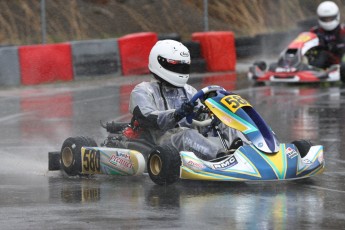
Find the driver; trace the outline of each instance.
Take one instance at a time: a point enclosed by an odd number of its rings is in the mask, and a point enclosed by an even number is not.
[[[185,117],[192,113],[195,105],[189,102],[192,97],[197,91],[196,89],[187,83],[189,77],[191,60],[189,51],[182,43],[172,40],[161,40],[154,45],[149,55],[149,69],[152,75],[151,81],[138,84],[131,93],[129,108],[134,120],[138,121],[141,127],[148,131],[150,137],[156,145],[161,145],[171,143],[179,151],[185,150],[194,152],[200,158],[206,160],[213,159],[224,154],[224,150],[220,142],[217,137],[213,140],[205,137],[187,123]],[[239,147],[242,143],[241,139],[237,138],[235,143],[239,146],[232,144],[231,148]]]
[[[320,42],[321,50],[315,59],[310,61],[310,64],[319,68],[327,68],[333,64],[339,64],[342,57],[345,52],[345,26],[342,24],[340,24],[340,14],[338,6],[334,2],[330,1],[324,1],[319,5],[317,9],[318,23],[319,25],[312,27],[310,31],[315,33],[319,38]]]

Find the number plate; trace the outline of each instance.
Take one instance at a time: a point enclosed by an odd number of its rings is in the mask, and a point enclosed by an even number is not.
[[[221,101],[222,103],[234,113],[240,108],[247,106],[251,107],[251,105],[244,99],[241,96],[237,95],[231,95],[224,97]]]
[[[82,150],[82,173],[85,174],[97,174],[101,173],[100,166],[100,151],[98,150],[86,148],[83,147],[81,150]]]

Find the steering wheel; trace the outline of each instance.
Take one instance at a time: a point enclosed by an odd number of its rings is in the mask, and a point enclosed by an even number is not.
[[[231,94],[228,92],[222,87],[215,85],[210,85],[212,86],[208,86],[202,89],[195,94],[190,101],[190,103],[194,104],[198,99],[203,100],[209,95],[211,95],[212,92],[216,92],[219,91],[224,94],[227,95]],[[193,125],[201,127],[207,126],[211,124],[212,120],[213,119],[207,119],[203,121],[198,121],[194,119],[195,115],[195,113],[192,114],[187,116],[186,118],[187,122]]]

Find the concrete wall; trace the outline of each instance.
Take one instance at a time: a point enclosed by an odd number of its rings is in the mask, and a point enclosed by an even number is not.
[[[18,51],[18,47],[14,46],[12,47],[4,47],[0,48],[0,86],[17,86],[21,84],[21,80],[19,64]]]

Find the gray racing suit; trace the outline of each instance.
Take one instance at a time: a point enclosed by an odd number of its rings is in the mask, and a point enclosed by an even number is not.
[[[195,129],[191,125],[187,123],[185,118],[177,122],[174,116],[175,109],[180,108],[183,103],[189,101],[196,92],[197,92],[195,88],[187,84],[182,88],[173,87],[163,82],[161,82],[153,78],[150,82],[142,82],[135,87],[131,93],[129,108],[134,117],[145,130],[147,130],[150,137],[156,145],[160,145],[170,143],[179,151],[185,150],[194,152],[199,158],[207,160],[215,158],[217,153],[222,150],[223,147],[217,137],[212,137],[206,138]]]

